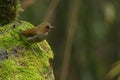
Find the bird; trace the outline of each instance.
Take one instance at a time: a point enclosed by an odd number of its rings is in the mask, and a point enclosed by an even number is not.
[[[48,34],[48,33],[50,30],[56,28],[53,26],[51,26],[49,22],[42,22],[41,24],[36,26],[37,27],[26,29],[28,30],[20,30],[20,35],[24,37],[25,37],[26,41],[30,43],[35,43],[40,42],[44,40]]]

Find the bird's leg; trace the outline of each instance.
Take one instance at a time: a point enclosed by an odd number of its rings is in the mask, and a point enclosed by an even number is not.
[[[37,43],[38,46],[41,52],[44,51],[42,47],[41,47],[39,43]]]
[[[31,47],[30,45],[31,49],[36,56],[38,56],[37,52],[34,50],[32,44]]]

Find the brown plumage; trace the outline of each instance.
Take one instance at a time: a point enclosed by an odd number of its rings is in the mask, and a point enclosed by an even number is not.
[[[52,26],[47,22],[44,22],[42,23],[36,27],[32,28],[30,28],[26,30],[21,31],[20,34],[25,37],[26,37],[26,40],[31,43],[35,43],[38,42],[43,41],[50,30],[51,29],[56,28]]]

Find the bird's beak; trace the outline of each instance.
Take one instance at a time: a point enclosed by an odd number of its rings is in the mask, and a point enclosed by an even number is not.
[[[50,25],[50,29],[55,29],[57,27],[51,26]]]

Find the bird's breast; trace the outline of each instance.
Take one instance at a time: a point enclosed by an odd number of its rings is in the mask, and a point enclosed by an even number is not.
[[[38,35],[34,35],[33,37],[28,37],[27,40],[29,42],[34,43],[43,41],[46,37],[46,35],[42,34],[36,34]]]

